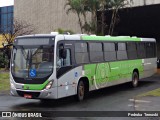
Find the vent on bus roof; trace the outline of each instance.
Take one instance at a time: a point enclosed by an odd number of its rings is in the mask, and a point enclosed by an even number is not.
[[[51,32],[52,35],[58,35],[60,33],[58,32]]]

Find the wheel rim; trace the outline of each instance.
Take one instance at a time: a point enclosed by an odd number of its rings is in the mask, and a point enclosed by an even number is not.
[[[82,84],[80,84],[79,89],[79,96],[82,97],[84,96],[84,85]]]
[[[134,77],[133,84],[136,86],[138,82],[138,76],[135,75]]]

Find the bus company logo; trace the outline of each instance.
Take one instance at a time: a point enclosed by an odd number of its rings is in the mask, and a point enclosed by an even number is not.
[[[2,117],[6,117],[4,118],[8,117],[12,117],[11,114],[11,112],[2,112]]]

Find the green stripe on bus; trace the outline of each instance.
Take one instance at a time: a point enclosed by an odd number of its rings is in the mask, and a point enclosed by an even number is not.
[[[124,36],[123,38],[123,36],[119,37],[103,36],[82,36],[82,40],[98,40],[111,41],[141,41],[141,38],[133,37]]]
[[[90,85],[93,85],[93,82],[95,79],[97,84],[102,83],[110,82],[112,81],[121,79],[126,78],[132,78],[132,74],[134,69],[138,69],[140,76],[141,76],[144,70],[144,67],[142,65],[142,59],[138,59],[140,60],[130,60],[114,62],[97,63],[93,64],[84,65],[84,72],[86,77],[88,77]]]
[[[50,81],[46,80],[43,84],[24,84],[24,90],[43,90],[48,83]]]

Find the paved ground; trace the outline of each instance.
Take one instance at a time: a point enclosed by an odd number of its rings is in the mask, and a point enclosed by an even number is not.
[[[159,104],[160,100],[160,97],[159,97],[145,96],[147,97],[142,97],[139,99],[135,99],[133,102],[133,103],[135,106],[134,105],[135,109],[135,110],[140,111],[160,111],[160,102]]]
[[[75,101],[73,96],[71,97],[63,99],[50,101],[43,103],[38,100],[33,100],[17,97],[13,97],[7,94],[1,94],[0,97],[0,111],[52,111],[54,115],[54,111],[135,111],[139,110],[148,111],[155,111],[160,110],[160,103],[159,105],[160,98],[158,97],[154,97],[150,96],[137,98],[136,96],[143,93],[159,88],[160,88],[160,75],[154,75],[156,76],[142,80],[137,88],[130,88],[130,84],[124,84],[107,88],[97,91],[91,92],[88,97],[87,99],[80,103]],[[125,117],[110,117],[106,119],[109,120],[136,120],[158,120],[160,119],[155,117],[153,118],[145,118],[129,117],[123,118]],[[107,118],[98,117],[90,118],[75,117],[77,118],[54,118],[54,120],[61,120],[65,119],[72,120],[76,119],[81,120],[81,119],[90,120],[98,120],[96,119],[102,120]]]

